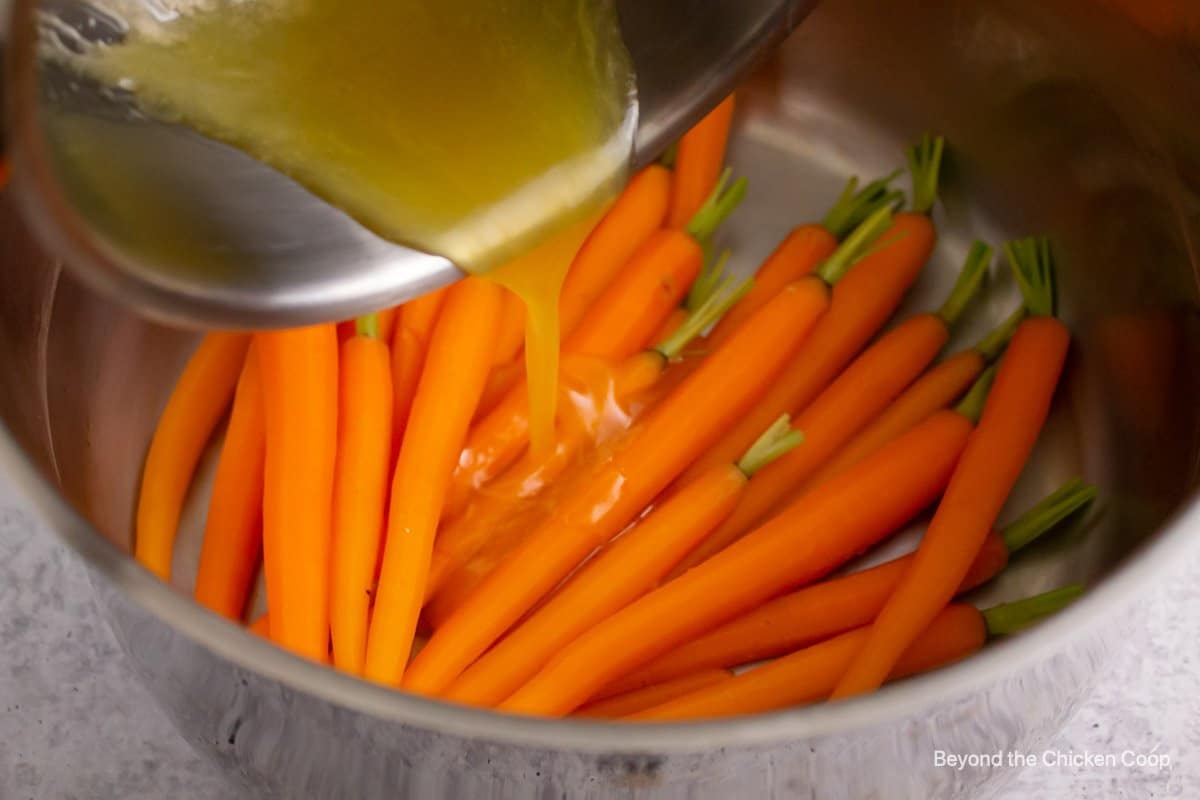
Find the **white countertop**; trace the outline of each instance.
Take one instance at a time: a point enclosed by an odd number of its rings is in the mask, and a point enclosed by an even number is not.
[[[237,796],[218,769],[190,750],[126,669],[122,653],[93,603],[92,590],[77,559],[36,521],[31,511],[0,474],[0,690],[0,800],[106,800],[215,800]],[[1146,625],[1107,665],[1091,698],[1051,746],[1051,751],[1083,761],[1083,754],[1153,753],[1169,758],[1169,768],[1030,765],[1018,773],[1000,796],[1004,800],[1200,798],[1200,563],[1184,564],[1144,600]]]

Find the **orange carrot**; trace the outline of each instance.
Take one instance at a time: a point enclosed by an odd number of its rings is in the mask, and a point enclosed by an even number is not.
[[[569,337],[581,320],[638,249],[660,228],[665,218],[669,200],[671,176],[669,171],[660,165],[652,164],[642,169],[632,178],[616,201],[587,237],[572,261],[559,296],[559,330],[561,339]],[[496,368],[490,375],[475,418],[480,419],[492,410],[524,376],[524,365],[519,363]]]
[[[829,292],[825,282],[810,277],[782,292],[662,402],[599,473],[560,501],[552,514],[502,565],[488,576],[461,608],[437,631],[411,665],[406,687],[424,693],[440,692],[588,554],[620,531],[726,427],[755,401],[827,307]]]
[[[395,306],[375,312],[377,336],[375,337],[386,345],[391,343],[399,316],[400,306]]]
[[[409,301],[400,307],[392,338],[393,395],[395,411],[393,421],[393,436],[397,446],[405,428],[418,381],[421,375],[431,335],[449,289],[440,289]]]
[[[606,688],[598,698],[628,692],[707,669],[737,666],[779,656],[873,621],[912,560],[911,553],[862,571],[810,585],[775,599],[675,649]],[[1007,566],[1010,556],[1062,522],[1095,498],[1096,490],[1076,478],[1055,491],[1004,528],[990,534],[956,593],[964,593],[990,580]]]
[[[814,581],[871,546],[911,518],[942,491],[972,427],[961,414],[942,411],[831,482],[821,492],[805,495],[770,521],[704,563],[637,600],[573,641],[499,708],[517,713],[559,716],[572,711],[606,685],[677,646],[757,606],[782,591]]]
[[[699,690],[720,684],[734,677],[731,671],[723,669],[705,669],[658,684],[649,686],[587,705],[574,712],[571,716],[602,719],[617,719],[650,709]]]
[[[394,472],[382,569],[368,639],[364,675],[373,681],[398,686],[408,660],[423,599],[433,540],[452,471],[491,364],[494,335],[504,299],[499,285],[477,278],[468,278],[451,287],[429,345],[428,354],[412,405],[411,424],[406,429]]]
[[[523,301],[513,292],[505,290],[500,322],[494,340],[493,365],[497,366],[513,362],[521,351],[525,335],[525,309]]]
[[[257,358],[252,347],[247,353],[237,387],[210,499],[194,593],[197,602],[229,619],[241,620],[249,591],[254,580],[262,545],[262,509],[265,448],[265,424],[261,380]]]
[[[261,370],[266,425],[263,506],[263,562],[272,609],[270,617],[271,637],[277,644],[313,660],[327,662],[329,645],[329,581],[333,483],[337,444],[338,343],[335,324],[329,324],[256,334],[255,348]]]
[[[400,307],[390,307],[373,313],[378,339],[386,343],[391,343]],[[337,324],[339,344],[357,335],[358,335],[359,319],[343,320]]]
[[[181,512],[196,466],[216,426],[230,404],[250,341],[248,335],[228,333],[211,333],[204,338],[184,369],[163,411],[151,442],[144,467],[136,515],[135,558],[145,567],[165,581],[170,579],[173,548]]]
[[[264,638],[270,638],[270,619],[268,614],[264,614],[249,625],[249,629],[254,633]]]
[[[473,422],[481,420],[494,410],[499,403],[505,398],[515,385],[525,377],[526,371],[526,366],[523,358],[519,358],[504,364],[494,366],[490,371],[478,404]]]
[[[884,681],[899,657],[951,598],[965,575],[1027,460],[1047,415],[1071,338],[1064,325],[1053,317],[1053,261],[1047,240],[1029,239],[1007,245],[1005,249],[1015,271],[1031,317],[1020,324],[1001,363],[980,420],[911,565],[875,621],[864,646],[838,684],[832,697],[839,699],[874,690]]]
[[[505,699],[540,669],[555,652],[594,625],[650,590],[688,551],[731,512],[754,474],[801,442],[801,434],[789,430],[786,415],[768,429],[738,464],[716,466],[644,517],[576,575],[558,595],[516,627],[454,681],[442,695],[450,700],[476,705],[492,705]]]
[[[861,259],[834,290],[830,309],[806,344],[761,401],[726,432],[719,442],[683,476],[689,480],[711,465],[728,461],[744,450],[759,432],[782,413],[798,414],[835,378],[892,314],[928,259],[937,237],[927,212],[933,200],[924,193],[914,193],[914,212],[896,215],[893,225],[883,236],[881,246]],[[927,184],[932,173],[935,190],[940,153],[940,148],[926,160],[919,162],[913,180],[918,186]]]
[[[667,316],[653,335],[653,340],[660,341],[667,338],[679,329],[688,316],[688,310],[683,307],[676,307]]]
[[[632,422],[638,415],[632,399],[657,382],[671,362],[678,358],[688,344],[743,296],[753,281],[746,280],[734,288],[730,279],[715,288],[707,301],[694,311],[686,314],[684,323],[654,347],[630,357],[614,369],[606,363],[596,364],[593,359],[571,358],[564,363],[564,378],[575,372],[588,373],[590,367],[600,366],[601,380],[584,393],[595,399],[594,406],[577,420],[566,414],[560,419],[552,448],[546,455],[527,450],[524,457],[489,485],[486,492],[476,492],[471,503],[438,533],[427,585],[427,600],[452,572],[471,558],[488,539],[492,531],[515,503],[534,497],[566,470],[589,439],[599,444],[597,427],[605,415],[603,407],[613,405]],[[590,420],[581,418],[590,414],[595,418]]]
[[[356,675],[361,672],[366,648],[370,597],[375,576],[383,529],[392,444],[393,405],[389,349],[380,338],[374,314],[358,320],[358,334],[342,344],[340,354],[339,421],[333,507],[333,552],[331,575],[330,621],[334,666]]]
[[[632,354],[645,345],[662,321],[679,302],[700,272],[704,262],[704,247],[720,225],[740,203],[746,192],[745,178],[729,183],[730,173],[726,170],[708,198],[685,229],[665,229],[652,234],[634,254],[564,342],[564,351],[606,358],[619,358]],[[647,308],[641,313],[642,319],[628,320],[627,315],[635,308]],[[669,273],[662,268],[668,264],[688,265]],[[649,265],[660,265],[656,271]]]
[[[929,371],[915,382],[877,417],[857,434],[797,491],[809,491],[849,467],[935,412],[949,406],[976,380],[990,362],[999,356],[1026,313],[1021,307],[973,347],[955,354]]]
[[[734,97],[732,93],[680,138],[676,154],[667,224],[671,228],[683,228],[702,205],[716,183],[724,163],[726,147],[734,109]]]
[[[633,257],[615,281],[605,290],[563,346],[564,353],[616,360],[627,358],[646,346],[651,335],[678,304],[701,269],[704,259],[703,243],[737,205],[745,194],[745,180],[738,180],[726,190],[727,174],[687,231],[663,231],[650,238]],[[473,427],[457,468],[447,513],[450,517],[459,512],[471,490],[484,486],[519,457],[527,444],[529,429],[528,397],[525,385],[521,382],[483,419]]]
[[[707,718],[756,713],[810,703],[824,699],[866,638],[869,629],[859,628],[752,670],[723,683],[701,688],[652,708],[629,715],[626,720],[657,721]],[[902,654],[887,676],[890,681],[929,671],[964,658],[978,651],[990,637],[1008,634],[1060,609],[1080,594],[1081,587],[1070,586],[1054,591],[980,611],[969,605],[957,603],[942,609]]]
[[[634,254],[653,233],[659,229],[665,219],[669,200],[671,180],[670,172],[660,165],[651,165],[644,168],[633,177],[613,205],[588,236],[573,260],[564,283],[559,301],[560,331],[565,338],[570,335],[588,310]]]
[[[806,433],[806,446],[791,452],[762,471],[741,498],[736,510],[674,570],[676,575],[720,551],[771,514],[845,442],[879,413],[924,370],[948,340],[950,331],[978,289],[994,251],[981,241],[972,246],[952,291],[938,312],[916,315],[889,332],[861,354],[798,417],[793,425]]]
[[[755,273],[755,284],[747,294],[713,329],[705,339],[710,347],[718,346],[758,309],[786,285],[810,273],[835,251],[839,242],[879,207],[897,202],[901,195],[889,188],[897,172],[871,182],[859,191],[857,178],[850,179],[839,199],[820,224],[805,224],[796,227],[785,237]]]

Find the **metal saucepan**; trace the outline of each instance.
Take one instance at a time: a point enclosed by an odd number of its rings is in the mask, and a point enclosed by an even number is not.
[[[1051,421],[1012,504],[1023,506],[1070,474],[1081,473],[1101,487],[1104,503],[1090,529],[1077,528],[1035,545],[975,599],[986,604],[1081,580],[1090,585],[1086,596],[1062,614],[959,664],[847,703],[700,724],[637,726],[508,717],[392,692],[296,659],[195,606],[184,591],[162,585],[129,559],[132,512],[142,459],[158,414],[195,337],[155,326],[77,283],[37,246],[5,196],[0,222],[0,413],[7,427],[0,458],[90,566],[97,592],[134,667],[186,737],[255,789],[277,797],[922,797],[957,797],[1003,779],[1003,768],[937,769],[932,752],[1037,751],[1085,695],[1106,648],[1129,625],[1136,598],[1172,562],[1199,546],[1200,506],[1195,502],[1200,428],[1200,342],[1195,261],[1200,173],[1200,60],[1182,32],[1138,26],[1116,10],[1116,0],[933,0],[827,0],[746,87],[731,160],[750,180],[750,197],[730,222],[727,238],[744,266],[754,264],[793,223],[816,218],[848,173],[874,175],[897,164],[900,146],[927,128],[945,133],[953,145],[938,220],[942,234],[937,256],[910,299],[909,310],[931,308],[970,239],[1042,232],[1055,236],[1062,259],[1061,302],[1077,340]],[[999,270],[959,338],[964,343],[1008,311],[1015,296]],[[182,577],[196,542],[188,525],[177,564]]]

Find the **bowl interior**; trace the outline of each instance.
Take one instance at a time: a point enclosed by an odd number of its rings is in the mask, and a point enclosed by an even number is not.
[[[1060,308],[1076,339],[1047,430],[1000,521],[1010,518],[1074,474],[1100,485],[1103,500],[1085,521],[1033,546],[976,597],[986,604],[1081,580],[1102,591],[1104,581],[1187,502],[1196,485],[1200,412],[1200,337],[1194,252],[1200,143],[1179,96],[1197,98],[1197,72],[1183,53],[1164,49],[1156,36],[1106,11],[1084,14],[1080,3],[1065,0],[1033,8],[1018,2],[912,3],[903,14],[881,15],[871,0],[829,0],[749,82],[742,91],[730,163],[750,180],[749,197],[721,232],[738,269],[751,271],[793,225],[820,219],[851,174],[868,179],[903,165],[903,145],[928,129],[946,134],[951,146],[936,217],[941,237],[935,256],[896,317],[937,308],[971,242],[1045,232],[1055,238],[1060,264]],[[75,282],[29,238],[6,196],[0,222],[1,273],[0,412],[32,461],[104,538],[129,553],[139,472],[156,419],[197,337],[155,325]],[[1017,306],[1017,292],[998,258],[982,295],[957,330],[947,351],[968,346]],[[214,445],[189,498],[175,562],[177,588],[190,591],[216,450]],[[867,559],[877,560],[911,546],[920,522]]]

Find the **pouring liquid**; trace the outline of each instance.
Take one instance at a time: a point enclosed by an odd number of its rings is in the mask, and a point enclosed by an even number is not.
[[[488,0],[454,3],[420,0],[371,3],[330,0],[218,0],[186,8],[171,20],[152,19],[139,0],[113,0],[114,10],[131,24],[124,42],[95,48],[81,64],[88,73],[131,91],[148,114],[184,124],[242,150],[285,173],[386,239],[448,257],[467,271],[497,280],[520,296],[527,305],[527,358],[534,447],[547,443],[552,435],[558,360],[557,298],[567,267],[587,232],[626,179],[636,115],[632,70],[610,5],[592,0]]]

